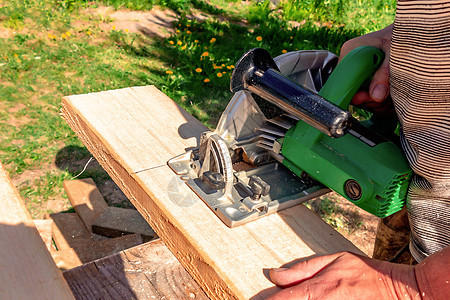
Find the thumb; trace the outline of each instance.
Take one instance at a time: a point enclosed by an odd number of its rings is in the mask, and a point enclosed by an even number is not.
[[[309,279],[313,277],[317,274],[327,266],[337,259],[343,255],[343,253],[337,253],[335,254],[329,255],[312,258],[298,263],[288,268],[271,269],[269,274],[272,282],[278,286],[285,287],[295,285],[301,282]]]

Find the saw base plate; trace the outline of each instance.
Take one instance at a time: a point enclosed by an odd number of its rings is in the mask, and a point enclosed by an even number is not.
[[[204,202],[228,227],[235,227],[260,218],[281,210],[301,203],[329,192],[329,189],[315,181],[302,179],[298,177],[278,162],[273,162],[244,171],[234,172],[234,182],[232,190],[229,195],[225,195],[223,190],[217,190],[212,188],[195,175],[197,173],[191,170],[194,164],[189,160],[190,155],[189,152],[169,160],[168,164]],[[267,195],[263,195],[257,200],[252,200],[252,192],[248,185],[250,177],[256,175],[265,182],[270,184],[270,189]]]

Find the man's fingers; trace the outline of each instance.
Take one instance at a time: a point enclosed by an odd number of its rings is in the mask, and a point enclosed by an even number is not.
[[[388,97],[389,93],[389,50],[385,51],[385,58],[382,64],[379,69],[375,73],[370,85],[369,92],[370,90],[370,97],[374,100],[372,101],[380,102],[384,101]]]
[[[270,270],[270,277],[273,283],[279,286],[284,287],[294,285],[305,280],[307,280],[313,277],[331,263],[346,253],[337,253],[335,254],[317,257],[298,263],[294,265],[289,268],[273,269]]]

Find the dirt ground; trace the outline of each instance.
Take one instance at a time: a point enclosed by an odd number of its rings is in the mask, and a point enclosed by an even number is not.
[[[90,9],[85,12],[88,14],[98,14],[112,22],[102,23],[103,29],[110,29],[114,27],[115,29],[138,33],[151,37],[166,37],[173,31],[172,24],[176,17],[172,11],[155,9],[148,12],[141,12],[122,10],[115,11],[110,8],[104,7],[100,7],[95,9]],[[350,226],[352,229],[342,228],[338,228],[339,232],[351,241],[365,253],[371,257],[372,253],[378,219],[370,214],[364,211],[342,198],[339,202],[339,206],[343,212],[342,218],[349,223],[358,222],[359,226]],[[107,179],[96,182],[100,191],[109,205],[128,207],[132,206],[130,202],[113,181],[107,177],[99,164],[93,159],[88,165],[85,172],[104,173]],[[58,168],[67,169],[71,169],[75,172],[81,169],[87,164],[89,157],[85,157],[82,159],[73,159],[63,160],[56,164],[50,164],[46,170],[41,169],[37,170],[28,171],[13,180],[16,186],[20,186],[22,183],[50,170]],[[63,211],[68,209],[70,205],[66,199],[55,199],[47,202],[47,209],[53,211]],[[200,19],[206,16],[193,16]],[[334,194],[333,198],[340,197]]]

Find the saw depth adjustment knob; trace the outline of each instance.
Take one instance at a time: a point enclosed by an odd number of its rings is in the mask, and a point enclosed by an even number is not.
[[[252,193],[251,199],[256,202],[260,200],[261,196],[265,196],[269,194],[270,189],[270,185],[268,184],[259,177],[255,175],[254,175],[250,177],[249,184],[248,184],[253,194]]]

